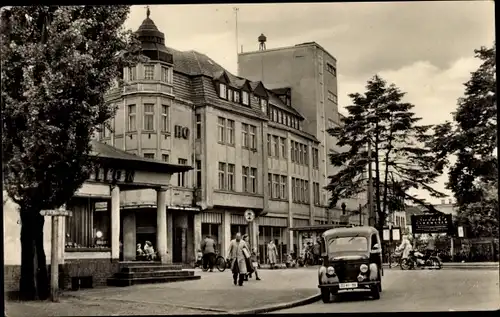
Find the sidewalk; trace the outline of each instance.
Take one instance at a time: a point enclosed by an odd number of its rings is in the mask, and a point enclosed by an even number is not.
[[[257,281],[253,278],[246,282],[243,287],[233,285],[230,271],[221,272],[203,272],[197,269],[195,273],[202,276],[201,280],[172,283],[145,285],[141,285],[119,288],[112,287],[81,290],[76,292],[66,291],[61,297],[61,303],[37,302],[28,303],[6,302],[6,310],[9,317],[26,316],[75,316],[82,315],[95,316],[124,314],[128,315],[203,314],[232,313],[240,313],[265,307],[300,301],[318,295],[316,270],[304,269],[292,270],[269,270],[259,271],[262,281]]]
[[[464,270],[483,269],[498,269],[499,267],[499,263],[497,262],[446,262],[442,264],[442,269],[456,269],[460,270],[460,269]],[[389,263],[385,263],[383,264],[384,268],[389,268]]]

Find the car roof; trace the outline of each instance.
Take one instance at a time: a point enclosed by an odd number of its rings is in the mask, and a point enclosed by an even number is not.
[[[326,237],[333,236],[333,235],[342,237],[345,236],[345,237],[352,236],[357,234],[360,236],[369,236],[373,234],[378,234],[378,230],[376,228],[369,226],[362,226],[360,227],[354,227],[336,228],[328,230],[323,233],[323,236]]]

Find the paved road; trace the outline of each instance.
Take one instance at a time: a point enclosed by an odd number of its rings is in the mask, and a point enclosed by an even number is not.
[[[500,306],[499,275],[498,270],[442,270],[438,271],[430,270],[403,271],[395,269],[390,270],[386,269],[383,283],[383,292],[380,300],[373,300],[367,297],[363,299],[356,296],[346,296],[333,303],[325,304],[321,301],[309,305],[278,311],[274,313],[315,313],[338,312],[376,312],[421,311],[455,311],[478,310],[497,310]]]

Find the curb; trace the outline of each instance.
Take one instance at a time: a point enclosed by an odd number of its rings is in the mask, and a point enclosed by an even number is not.
[[[441,269],[444,270],[498,270],[499,268],[499,266],[449,266],[443,265]],[[398,269],[399,267],[400,266],[395,266],[391,268],[387,265],[384,265],[383,268],[389,269]]]
[[[321,294],[316,294],[318,295],[311,296],[307,298],[299,300],[292,302],[285,303],[266,306],[260,308],[256,308],[248,310],[232,311],[228,312],[235,315],[256,314],[260,314],[285,309],[301,306],[313,303],[321,299]]]

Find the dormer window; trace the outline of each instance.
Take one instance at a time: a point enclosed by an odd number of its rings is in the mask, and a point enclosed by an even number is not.
[[[261,98],[260,101],[261,109],[263,113],[267,113],[267,106],[268,108],[267,100],[263,98]]]
[[[245,91],[242,91],[242,102],[243,104],[248,106],[249,104],[249,93]]]
[[[219,85],[219,94],[220,98],[227,99],[227,88],[225,84],[221,83]]]
[[[277,109],[274,108],[273,111],[273,120],[274,122],[278,122],[278,113]]]
[[[233,101],[233,90],[229,89],[227,91],[227,100],[229,101]]]
[[[234,102],[239,103],[240,103],[240,92],[238,91],[234,91],[233,94],[233,98]]]

